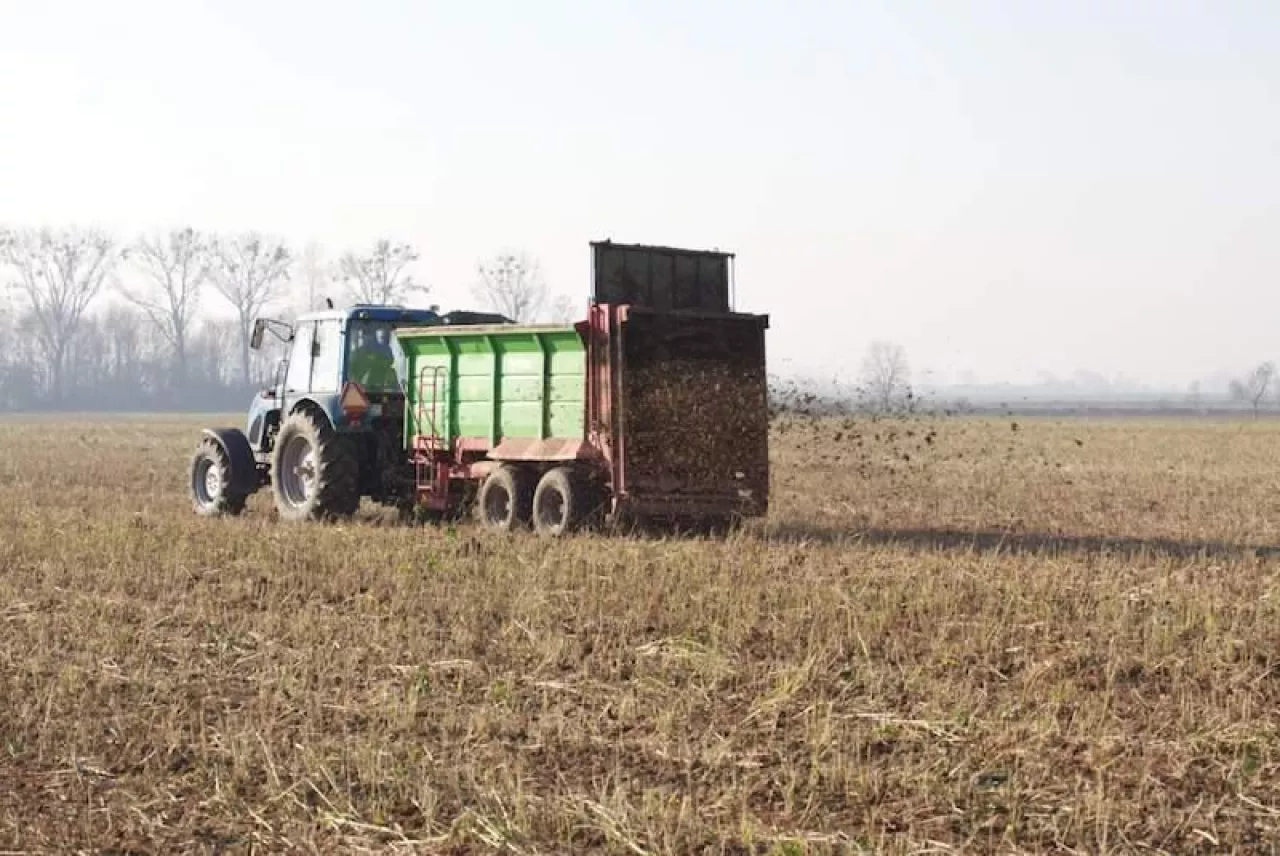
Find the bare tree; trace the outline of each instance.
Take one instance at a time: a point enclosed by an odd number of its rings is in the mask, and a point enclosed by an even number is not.
[[[217,320],[205,323],[193,338],[192,349],[193,370],[205,385],[216,386],[234,383],[236,377],[242,369],[226,359],[227,353],[223,344],[227,339],[236,335],[237,321]]]
[[[0,350],[0,410],[22,409],[30,406],[38,400],[40,392],[37,373],[34,369],[36,360],[31,359],[31,347],[27,336],[23,335],[24,318],[17,315],[8,299],[7,290],[0,287],[0,341],[6,342],[6,347]],[[5,281],[0,278],[1,287]]]
[[[404,300],[410,292],[417,291],[424,293],[430,290],[427,285],[416,282],[406,268],[419,259],[419,253],[408,243],[396,244],[387,239],[378,239],[366,256],[349,252],[343,255],[338,262],[339,276],[358,302],[374,304],[394,304]]]
[[[174,384],[180,389],[188,378],[188,342],[199,305],[202,288],[208,279],[210,271],[210,244],[206,237],[191,227],[174,230],[164,237],[138,239],[126,255],[150,282],[145,290],[131,289],[122,285],[118,288],[123,296],[138,307],[172,350],[175,370]]]
[[[1232,398],[1249,404],[1256,418],[1262,403],[1276,376],[1276,365],[1269,360],[1260,364],[1245,378],[1231,381],[1229,387],[1230,393]]]
[[[579,312],[574,301],[566,295],[558,295],[551,300],[547,314],[550,322],[560,324],[567,324],[578,320]]]
[[[300,283],[305,299],[305,309],[310,310],[316,309],[324,289],[331,282],[324,256],[323,248],[316,241],[310,241],[305,246],[299,260]]]
[[[53,401],[61,403],[65,387],[67,359],[74,338],[89,305],[100,292],[119,255],[113,238],[95,229],[44,229],[37,230],[0,230],[0,263],[12,269],[18,278],[11,284],[27,301],[41,355],[46,363]]]
[[[241,381],[247,385],[253,383],[250,344],[253,322],[268,304],[279,297],[288,278],[293,259],[290,250],[281,242],[250,232],[232,238],[214,241],[211,270],[211,280],[215,288],[235,308],[240,352]]]
[[[146,346],[144,325],[134,312],[123,306],[115,306],[100,314],[100,324],[104,333],[103,359],[111,375],[118,378],[131,377],[137,378],[145,359]]]
[[[8,294],[4,287],[4,280],[0,279],[0,340],[11,340],[15,320]],[[11,356],[5,349],[0,349],[0,368],[8,363]]]
[[[547,290],[537,261],[525,253],[502,252],[498,254],[487,264],[482,262],[477,265],[479,280],[473,287],[473,295],[493,310],[519,323],[532,321],[538,317],[547,298]]]
[[[904,348],[900,345],[884,341],[873,341],[869,347],[862,363],[861,382],[874,410],[882,413],[890,411],[896,398],[908,391],[910,373]]]

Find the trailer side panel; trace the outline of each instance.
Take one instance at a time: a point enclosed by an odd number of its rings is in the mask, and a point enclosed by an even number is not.
[[[397,330],[398,343],[405,355],[405,374],[409,380],[406,434],[406,447],[433,446],[440,449],[490,453],[495,459],[512,456],[514,448],[534,457],[573,457],[584,436],[586,348],[575,328],[566,326],[529,325],[494,328],[437,327]]]

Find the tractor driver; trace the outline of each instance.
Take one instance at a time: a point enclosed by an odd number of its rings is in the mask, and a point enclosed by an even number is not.
[[[394,355],[389,342],[390,334],[388,327],[380,325],[370,329],[370,325],[360,324],[356,329],[356,334],[351,352],[350,369],[350,378],[370,390],[385,390],[394,389],[398,384],[394,363]]]

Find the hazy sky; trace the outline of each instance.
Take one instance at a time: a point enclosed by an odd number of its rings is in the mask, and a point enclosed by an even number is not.
[[[1280,3],[1272,2],[800,2],[610,2],[241,2],[0,0],[0,223],[96,223],[124,232],[187,223],[210,229],[257,228],[340,251],[386,233],[421,247],[423,275],[446,307],[473,303],[467,291],[477,257],[511,245],[537,253],[554,288],[584,302],[592,239],[726,248],[737,252],[739,309],[770,312],[772,368],[852,374],[873,337],[901,341],[916,369],[1013,381],[1085,369],[1172,385],[1280,355]]]

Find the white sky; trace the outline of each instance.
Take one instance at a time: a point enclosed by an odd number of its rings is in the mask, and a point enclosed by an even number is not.
[[[585,301],[590,239],[728,248],[738,253],[739,309],[770,312],[772,368],[853,374],[873,337],[901,341],[918,371],[1016,381],[1086,369],[1171,386],[1280,355],[1280,2],[1254,2],[959,2],[752,2],[721,0],[388,2],[118,2],[0,0],[0,222],[15,225],[96,223],[124,233],[188,223],[208,229],[260,228],[300,243],[317,238],[333,255],[384,234],[416,243],[442,306],[475,305],[467,290],[477,258],[512,245],[537,254],[554,289]]]

